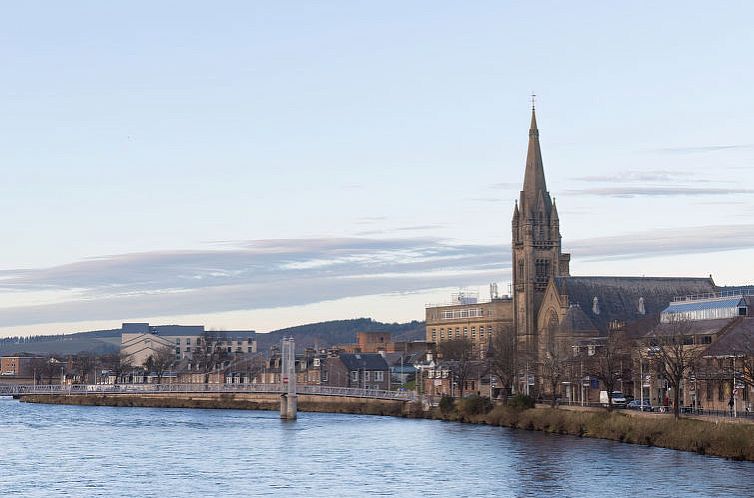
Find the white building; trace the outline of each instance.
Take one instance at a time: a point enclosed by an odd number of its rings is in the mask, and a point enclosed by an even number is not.
[[[239,331],[205,331],[204,326],[161,325],[157,326],[151,326],[147,323],[123,323],[121,337],[121,354],[130,357],[131,363],[136,366],[143,365],[149,357],[164,348],[169,348],[174,351],[176,362],[185,359],[190,359],[200,339],[207,339],[212,343],[226,349],[228,353],[236,354],[249,353],[256,353],[257,349],[256,332],[251,330]]]

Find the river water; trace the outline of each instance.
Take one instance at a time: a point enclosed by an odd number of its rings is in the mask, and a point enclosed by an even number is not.
[[[0,397],[0,496],[42,497],[63,496],[151,497],[356,496],[631,496],[754,496],[754,463],[730,461],[670,450],[501,428],[432,421],[356,415],[300,413],[297,422],[282,422],[274,412],[227,410],[169,409],[93,407],[28,404]]]

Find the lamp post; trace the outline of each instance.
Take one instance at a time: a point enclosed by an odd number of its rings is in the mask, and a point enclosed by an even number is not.
[[[736,386],[735,363],[735,355],[731,356],[732,362],[732,385],[731,396],[733,400],[733,417],[737,419],[737,408],[736,404],[737,399],[736,392]]]

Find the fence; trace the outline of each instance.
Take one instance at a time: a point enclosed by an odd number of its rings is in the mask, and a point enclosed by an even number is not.
[[[149,394],[172,393],[261,393],[282,394],[283,390],[279,384],[97,384],[95,385],[0,385],[0,395],[10,396],[31,395],[74,395],[97,394]],[[297,394],[382,399],[390,399],[406,401],[411,401],[415,399],[415,393],[410,391],[393,391],[325,386],[309,385],[298,385]]]

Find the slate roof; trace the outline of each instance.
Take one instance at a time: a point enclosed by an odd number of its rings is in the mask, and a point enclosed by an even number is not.
[[[714,335],[719,333],[731,325],[733,325],[737,318],[725,318],[721,319],[712,319],[688,321],[683,324],[683,334],[692,336],[705,335]],[[646,331],[644,335],[649,336],[655,334],[659,336],[665,336],[678,333],[677,325],[670,323],[660,323],[651,330]]]
[[[353,354],[349,353],[344,353],[339,355],[339,357],[342,362],[349,371],[362,370],[389,370],[388,364],[380,354],[376,353],[357,353]]]
[[[754,318],[746,317],[747,318],[740,317],[731,321],[727,320],[721,320],[725,322],[733,322],[729,330],[722,335],[705,351],[704,356],[726,356],[734,354],[751,354],[754,349]]]
[[[629,322],[641,319],[648,315],[655,315],[660,313],[674,297],[715,292],[716,288],[711,278],[645,277],[606,277],[602,276],[572,277],[554,277],[554,282],[560,294],[568,295],[570,305],[578,304],[588,319],[592,321],[599,330],[606,331],[609,323],[615,320],[625,322]],[[598,297],[599,313],[593,311],[593,299]],[[645,314],[639,312],[639,298],[643,298]]]
[[[566,314],[560,322],[560,328],[561,332],[569,334],[575,332],[595,332],[599,331],[592,321],[584,312],[578,304],[570,306]]]

